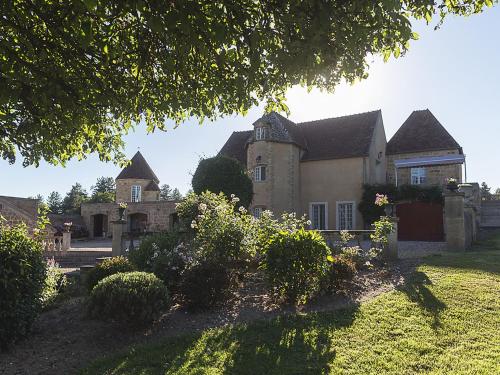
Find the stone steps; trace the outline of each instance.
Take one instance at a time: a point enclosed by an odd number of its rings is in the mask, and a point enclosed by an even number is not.
[[[45,252],[43,256],[47,259],[54,258],[61,268],[78,268],[83,265],[94,265],[98,263],[97,258],[107,257],[111,257],[111,251],[86,251],[70,250],[66,252]]]

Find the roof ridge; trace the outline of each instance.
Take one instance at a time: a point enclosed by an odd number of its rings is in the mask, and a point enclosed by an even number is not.
[[[305,124],[317,123],[317,122],[329,120],[346,118],[347,117],[351,117],[361,115],[370,114],[378,112],[381,112],[381,108],[377,110],[367,111],[345,115],[334,117],[321,118],[321,119],[306,121],[295,123],[297,126]]]

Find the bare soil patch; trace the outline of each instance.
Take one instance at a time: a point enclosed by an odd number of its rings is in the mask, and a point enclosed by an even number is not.
[[[419,261],[415,259],[396,262],[385,267],[358,272],[352,281],[345,284],[336,294],[322,296],[306,306],[297,307],[283,307],[275,304],[269,294],[264,282],[262,272],[248,273],[230,300],[218,309],[212,311],[196,313],[189,313],[177,305],[153,324],[145,328],[136,328],[88,319],[85,315],[84,298],[73,298],[55,309],[41,314],[35,325],[33,334],[27,339],[19,343],[9,352],[0,354],[0,374],[69,374],[74,373],[95,359],[123,349],[130,345],[154,341],[158,339],[230,324],[248,322],[258,319],[270,319],[280,314],[303,312],[330,311],[356,305],[402,285],[405,279],[415,268]]]

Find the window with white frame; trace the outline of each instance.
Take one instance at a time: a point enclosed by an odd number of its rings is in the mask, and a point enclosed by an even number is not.
[[[355,225],[355,203],[351,201],[346,202],[337,202],[337,230],[350,230],[354,229]]]
[[[327,229],[327,204],[326,202],[310,203],[310,213],[311,227],[312,229],[323,230]]]
[[[266,139],[266,128],[264,127],[257,127],[255,130],[255,139],[258,140],[262,140]]]
[[[426,182],[426,171],[425,167],[418,167],[414,168],[411,168],[411,184],[414,185],[425,184]]]
[[[141,186],[139,185],[133,185],[131,188],[131,202],[140,202],[141,200]]]
[[[255,181],[265,181],[266,179],[266,167],[264,166],[257,166],[256,168],[255,166],[254,175]]]
[[[264,210],[264,208],[262,207],[254,207],[253,210],[253,215],[255,218],[259,218],[261,217]]]

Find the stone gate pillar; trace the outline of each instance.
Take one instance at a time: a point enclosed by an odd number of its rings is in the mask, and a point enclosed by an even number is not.
[[[63,234],[62,239],[62,250],[65,251],[69,250],[71,245],[71,232],[69,231],[65,231],[61,234]]]
[[[124,220],[119,220],[115,221],[112,221],[112,257],[123,255],[124,250],[125,246],[123,238],[123,233],[125,229],[126,221]]]
[[[456,192],[446,191],[444,194],[445,201],[444,212],[444,221],[447,246],[447,251],[461,252],[466,250],[465,217],[464,212],[464,200],[465,194],[462,192]]]
[[[388,236],[388,240],[386,252],[386,257],[389,259],[394,259],[392,260],[398,259],[398,223],[399,219],[398,218],[394,216],[389,218],[391,222],[393,225],[393,230]]]

